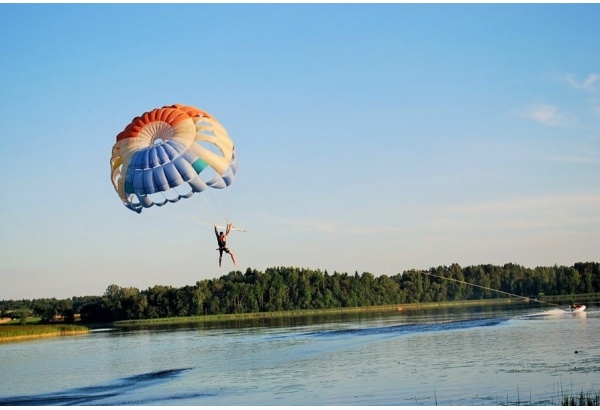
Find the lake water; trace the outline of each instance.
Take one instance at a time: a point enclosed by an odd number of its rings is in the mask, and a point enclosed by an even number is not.
[[[600,308],[589,303],[587,312],[574,314],[544,305],[512,307],[508,306],[457,308],[286,319],[97,331],[85,335],[0,344],[0,405],[299,405],[540,405],[559,404],[563,396],[600,392]]]

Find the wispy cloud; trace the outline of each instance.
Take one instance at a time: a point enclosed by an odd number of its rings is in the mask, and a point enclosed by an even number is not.
[[[398,226],[375,223],[361,216],[350,217],[337,215],[329,217],[330,218],[315,216],[285,216],[263,215],[259,217],[266,219],[260,223],[269,227],[269,231],[277,232],[281,231],[292,232],[299,234],[322,235],[343,236],[347,237],[352,236],[370,236],[396,232],[401,229]]]
[[[434,223],[435,227],[449,229],[456,231],[485,231],[522,229],[565,230],[563,229],[574,230],[596,226],[600,226],[600,215],[596,212],[600,204],[600,194],[582,194],[580,195],[554,195],[516,198],[511,200],[465,204],[457,205],[438,210],[440,216]]]
[[[558,154],[554,155],[549,155],[545,157],[548,160],[552,161],[568,163],[587,164],[596,164],[600,163],[600,152],[596,149],[590,146],[584,146],[578,152]],[[592,137],[592,143],[596,143]]]
[[[595,208],[600,205],[600,194],[576,194],[572,195],[547,195],[518,197],[511,199],[477,203],[456,205],[455,209],[470,214],[476,212],[482,212],[486,213],[491,212],[495,213],[500,211],[531,210],[536,210],[542,207],[550,207],[558,209],[570,208],[584,206],[588,206],[591,208]]]
[[[569,163],[588,164],[596,164],[600,163],[600,156],[584,155],[557,155],[553,156],[546,157],[552,161]]]
[[[547,126],[563,126],[568,125],[574,122],[574,119],[569,115],[559,112],[558,107],[550,104],[532,104],[527,107],[524,114],[525,117]]]
[[[595,92],[597,88],[597,84],[600,80],[600,76],[598,74],[592,73],[584,80],[580,81],[572,75],[567,75],[566,79],[569,84],[573,87],[577,89],[582,90],[589,92]]]

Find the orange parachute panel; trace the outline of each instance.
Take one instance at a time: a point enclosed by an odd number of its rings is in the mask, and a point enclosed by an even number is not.
[[[117,136],[111,155],[111,181],[117,193],[126,207],[138,213],[144,208],[172,203],[196,194],[200,194],[207,189],[225,189],[233,183],[238,166],[233,142],[223,127],[213,116],[195,107],[181,104],[175,104],[154,109],[134,118]]]

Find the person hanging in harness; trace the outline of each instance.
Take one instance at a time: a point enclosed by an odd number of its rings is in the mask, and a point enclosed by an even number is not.
[[[226,232],[218,232],[216,224],[214,225],[214,229],[218,244],[219,247],[217,249],[219,252],[219,267],[221,267],[223,252],[230,254],[233,264],[237,265],[234,254],[226,245],[226,240],[231,231],[232,223],[228,223],[226,228]]]

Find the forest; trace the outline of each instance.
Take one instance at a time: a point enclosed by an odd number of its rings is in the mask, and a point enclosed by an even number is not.
[[[179,287],[156,285],[141,291],[134,287],[121,287],[115,284],[109,285],[103,295],[74,297],[66,299],[0,300],[0,316],[24,319],[31,316],[41,317],[44,324],[55,321],[74,322],[78,317],[83,322],[111,322],[119,320],[240,313],[375,306],[396,304],[472,300],[509,297],[506,294],[535,298],[542,296],[600,293],[600,262],[579,262],[570,267],[560,266],[528,268],[512,263],[499,266],[489,264],[465,267],[455,264],[422,270],[410,270],[391,276],[385,275],[375,276],[368,272],[350,274],[293,267],[275,267],[260,271],[248,268],[245,273],[234,271],[219,278],[198,281],[193,285]]]

